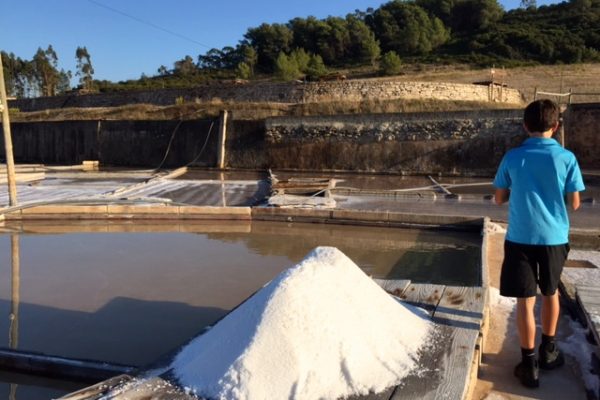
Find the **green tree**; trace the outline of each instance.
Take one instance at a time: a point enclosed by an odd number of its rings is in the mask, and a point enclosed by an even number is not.
[[[287,81],[298,79],[302,75],[295,60],[284,53],[280,52],[276,60],[275,65],[275,72],[278,77],[282,80]]]
[[[381,70],[382,74],[387,75],[396,75],[400,74],[402,67],[402,62],[400,58],[396,52],[392,51],[385,53],[382,57],[380,65]]]
[[[327,68],[325,65],[321,56],[313,54],[310,57],[306,70],[307,77],[311,80],[317,80],[323,76],[328,72]]]
[[[359,19],[353,15],[348,15],[346,18],[350,39],[348,51],[349,55],[349,61],[353,63],[363,63],[367,62],[373,65],[379,57],[381,52],[379,43],[376,39],[374,34],[364,21]]]
[[[487,29],[502,18],[504,14],[504,10],[497,0],[461,0],[456,2],[452,10],[452,15],[450,23],[451,29],[456,32],[471,33],[481,30]]]
[[[420,7],[427,11],[429,14],[438,18],[443,22],[445,26],[450,26],[453,18],[452,11],[455,4],[457,0],[416,0],[415,4]]]
[[[243,62],[240,62],[237,67],[236,70],[236,77],[240,78],[241,79],[250,79],[252,75],[252,71],[250,67],[247,63]]]
[[[34,56],[32,61],[33,69],[33,73],[36,83],[38,92],[43,96],[55,96],[57,87],[59,80],[59,72],[57,68],[58,58],[56,53],[50,44],[46,50],[38,49]]]
[[[197,69],[192,57],[188,55],[182,59],[175,62],[174,65],[174,73],[178,75],[189,75],[194,73]]]
[[[72,77],[72,75],[71,71],[66,71],[63,69],[61,69],[58,76],[57,91],[58,94],[62,94],[70,90],[71,88],[70,82]]]
[[[302,72],[306,72],[310,61],[311,61],[311,56],[302,48],[293,50],[289,56],[289,58],[295,63],[298,68],[298,70]]]
[[[535,0],[521,0],[520,3],[520,8],[527,10],[533,10],[537,9],[537,1]]]
[[[241,49],[243,58],[243,62],[250,68],[250,72],[251,72],[250,76],[254,76],[255,68],[256,65],[258,61],[258,55],[254,47],[245,44],[241,46]]]
[[[162,65],[157,70],[159,76],[165,76],[169,75],[169,72],[166,66]]]
[[[288,54],[291,50],[293,35],[288,26],[281,24],[268,24],[264,23],[256,28],[250,28],[244,36],[247,44],[255,49],[257,53],[257,66],[262,70],[266,72],[272,72],[276,67],[276,62],[281,52]]]
[[[412,3],[407,3],[397,0],[389,3],[385,4],[375,11],[371,20],[373,25],[372,27],[384,51],[395,51],[400,54],[413,55],[423,55],[429,53],[448,41],[450,34],[438,17],[431,17],[420,7]]]
[[[87,90],[91,90],[93,86],[93,79],[94,69],[91,62],[91,58],[89,52],[85,46],[83,47],[77,47],[76,52],[77,66],[77,70],[76,75],[79,76],[79,83],[82,88]]]
[[[12,53],[7,53],[3,51],[0,54],[2,58],[3,69],[7,94],[11,96],[22,97],[26,97],[27,93],[35,83],[32,68],[31,62],[24,60]]]

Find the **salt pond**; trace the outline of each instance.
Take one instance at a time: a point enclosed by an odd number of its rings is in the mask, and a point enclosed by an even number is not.
[[[381,278],[412,279],[416,281],[465,285],[479,283],[480,234],[382,228],[305,224],[262,223],[238,221],[230,224],[149,225],[88,224],[79,226],[35,224],[4,226],[0,239],[0,314],[9,315],[13,306],[18,304],[18,312],[11,324],[8,318],[0,320],[0,328],[7,336],[18,327],[18,349],[71,357],[93,359],[133,365],[144,365],[179,346],[206,326],[219,319],[283,270],[295,264],[314,247],[321,245],[338,247],[369,275]],[[18,263],[16,270],[11,253],[11,243],[18,241]],[[0,384],[0,391],[9,392],[8,384]]]

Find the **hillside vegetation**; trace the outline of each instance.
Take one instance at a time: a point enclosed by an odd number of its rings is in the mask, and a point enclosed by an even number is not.
[[[435,112],[469,110],[511,108],[515,105],[493,102],[447,101],[441,100],[381,100],[373,99],[360,102],[340,101],[323,103],[291,104],[256,102],[224,102],[217,99],[208,102],[176,104],[169,106],[161,106],[145,104],[134,104],[118,107],[76,108],[68,108],[29,112],[21,112],[11,108],[11,121],[18,122],[76,120],[136,120],[195,119],[216,117],[222,109],[230,110],[235,119],[260,119],[276,116],[287,116],[327,115],[359,113]],[[600,63],[565,65],[519,67],[506,70],[504,77],[497,79],[502,80],[510,87],[520,90],[527,101],[532,100],[536,88],[540,91],[552,92],[595,93],[595,95],[572,95],[572,103],[600,102]],[[476,69],[465,66],[424,66],[420,64],[407,66],[406,71],[393,79],[408,81],[429,81],[470,83],[487,79],[490,75],[490,69]],[[554,98],[554,100],[566,102],[567,98]]]

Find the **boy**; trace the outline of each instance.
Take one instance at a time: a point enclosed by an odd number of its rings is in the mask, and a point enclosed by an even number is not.
[[[517,298],[517,327],[521,346],[522,360],[515,368],[514,373],[523,385],[530,387],[539,387],[538,368],[553,369],[564,365],[564,358],[554,339],[558,321],[560,307],[557,289],[563,266],[569,251],[568,237],[569,223],[565,196],[573,210],[578,209],[580,204],[579,192],[585,189],[577,161],[573,153],[562,148],[557,141],[551,138],[559,124],[559,111],[557,105],[549,100],[537,100],[528,105],[524,112],[524,128],[530,136],[520,147],[510,150],[503,158],[494,181],[496,203],[500,205],[509,201],[508,227],[504,247],[504,259],[501,272],[500,295]],[[538,284],[542,295],[541,323],[542,327],[542,340],[539,350],[539,362],[535,354],[535,333],[536,328],[534,310]]]

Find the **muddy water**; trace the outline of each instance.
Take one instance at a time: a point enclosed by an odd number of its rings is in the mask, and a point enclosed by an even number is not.
[[[328,225],[238,222],[229,224],[161,225],[57,225],[33,224],[4,227],[0,239],[0,307],[0,332],[5,332],[2,346],[63,356],[107,361],[132,365],[143,365],[176,347],[222,316],[283,270],[299,261],[313,248],[322,244],[339,247],[367,273],[375,277],[404,278],[425,282],[472,285],[479,283],[479,236],[475,234]],[[0,384],[0,392],[10,392],[9,384]],[[8,315],[16,315],[11,325]]]

